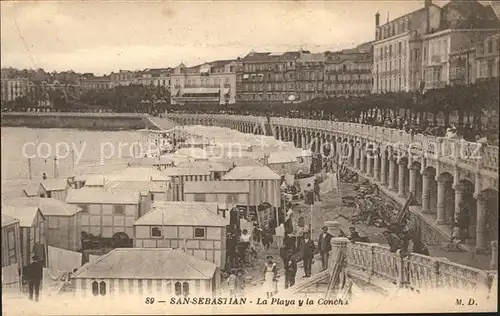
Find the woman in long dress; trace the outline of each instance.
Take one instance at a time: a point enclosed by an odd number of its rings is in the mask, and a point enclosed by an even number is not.
[[[264,271],[264,277],[263,290],[265,291],[267,299],[268,298],[272,298],[273,294],[277,292],[277,288],[278,270],[276,265],[277,264],[272,261],[273,257],[272,256],[268,256]]]

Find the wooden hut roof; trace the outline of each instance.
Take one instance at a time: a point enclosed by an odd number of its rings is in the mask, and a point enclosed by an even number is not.
[[[5,214],[19,220],[20,226],[23,227],[31,227],[34,225],[34,221],[38,212],[41,212],[37,206],[12,206],[2,205],[2,216]]]
[[[69,189],[66,199],[66,203],[75,204],[121,204],[134,205],[138,204],[140,200],[140,196],[139,192],[135,191],[125,190],[115,190],[93,189],[87,189]]]
[[[223,180],[279,180],[280,176],[273,171],[267,166],[238,166],[229,171],[226,175],[222,176]]]
[[[217,268],[214,263],[196,258],[178,249],[164,248],[117,248],[105,255],[100,257],[92,263],[88,263],[71,277],[76,278],[122,279],[191,279],[212,279]]]
[[[217,214],[218,203],[214,202],[192,202],[178,201],[174,202],[168,201],[155,201],[152,206],[152,210],[147,213],[138,219],[134,224],[139,226],[146,225],[158,225],[181,226],[212,226],[219,227],[229,225],[229,217],[225,218]]]
[[[24,197],[20,198],[16,198],[3,201],[5,205],[17,207],[26,207],[33,206],[38,207],[44,216],[71,216],[81,211],[81,208],[74,205],[71,205],[56,199],[52,198],[28,197]]]

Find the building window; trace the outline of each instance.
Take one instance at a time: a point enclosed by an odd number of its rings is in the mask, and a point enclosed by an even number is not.
[[[205,228],[199,227],[195,228],[194,229],[194,237],[197,238],[205,238]]]
[[[13,228],[9,228],[8,233],[8,240],[7,238],[8,244],[8,248],[9,264],[12,264],[17,262],[16,253],[16,245],[15,232]]]
[[[48,216],[48,228],[51,229],[57,229],[58,227],[58,219],[59,218],[50,216],[49,218]]]
[[[94,281],[92,283],[92,292],[94,296],[99,296],[97,295],[105,296],[106,294],[106,283],[103,281],[100,282]]]
[[[182,293],[182,286],[181,282],[176,282],[174,287],[175,289],[175,294],[176,296],[180,296]]]
[[[154,237],[162,237],[162,231],[160,227],[152,227],[151,230],[151,236]]]
[[[227,203],[232,204],[237,203],[238,201],[238,194],[227,194],[226,201]],[[276,99],[278,99],[279,95],[278,96],[277,94]]]
[[[114,214],[115,215],[125,215],[125,209],[124,205],[115,205],[113,206]]]
[[[198,193],[194,194],[194,201],[197,202],[204,202],[206,201],[205,194],[201,193]]]
[[[88,205],[84,204],[82,204],[78,206],[82,209],[81,213],[84,214],[88,213]]]
[[[105,296],[106,294],[106,283],[103,281],[102,280],[99,284],[99,292],[101,296]]]
[[[492,41],[490,38],[487,42],[487,53],[490,54],[493,52],[493,46]]]
[[[99,285],[97,281],[93,281],[92,284],[92,292],[94,296],[98,296],[99,294]]]
[[[184,296],[188,296],[189,294],[189,283],[187,282],[183,282],[182,291],[183,289],[183,294]]]

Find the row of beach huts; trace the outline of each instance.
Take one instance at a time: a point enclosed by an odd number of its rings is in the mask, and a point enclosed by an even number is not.
[[[84,248],[92,247],[91,241],[100,240],[100,246],[106,245],[115,249],[80,266],[71,278],[73,291],[88,295],[105,296],[121,293],[140,294],[163,292],[179,295],[214,293],[219,287],[221,270],[226,264],[226,230],[230,222],[229,211],[235,207],[245,214],[256,214],[258,207],[264,203],[276,209],[282,206],[280,186],[285,176],[300,172],[307,173],[311,162],[311,153],[266,137],[254,140],[248,135],[222,128],[197,126],[188,128],[191,134],[204,135],[194,140],[186,141],[180,150],[166,155],[133,159],[125,169],[108,173],[78,175],[66,178],[46,179],[27,184],[18,197],[2,200],[2,289],[20,289],[23,269],[35,254],[41,258],[49,269],[63,266],[58,261],[64,257],[50,257],[48,249],[60,249],[70,252],[82,252]],[[241,146],[235,151],[235,141]]]

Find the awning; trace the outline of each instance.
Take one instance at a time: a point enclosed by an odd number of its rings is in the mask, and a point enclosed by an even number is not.
[[[185,88],[181,90],[183,94],[202,94],[215,93],[219,93],[220,89],[218,88]]]

